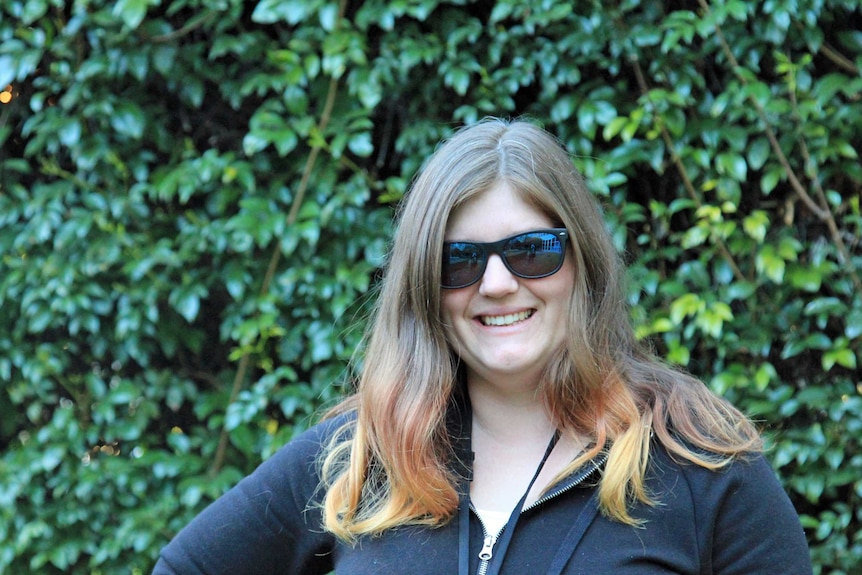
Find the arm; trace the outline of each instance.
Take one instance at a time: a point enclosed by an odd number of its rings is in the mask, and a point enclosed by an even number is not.
[[[190,523],[162,550],[153,575],[193,575],[282,573],[325,574],[331,570],[329,553],[334,545],[331,537],[321,531],[319,511],[309,505],[318,485],[316,462],[321,443],[318,426],[294,439],[231,490],[208,507]]]

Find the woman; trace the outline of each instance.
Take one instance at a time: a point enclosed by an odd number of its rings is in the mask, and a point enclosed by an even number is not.
[[[803,532],[791,504],[760,453],[762,443],[753,425],[737,410],[697,381],[658,362],[633,337],[621,283],[624,274],[598,209],[563,149],[550,135],[527,122],[490,119],[458,132],[429,159],[406,199],[373,320],[358,389],[322,423],[291,442],[186,527],[163,551],[155,573],[443,574],[504,573],[515,574],[742,573],[808,574],[811,568]]]

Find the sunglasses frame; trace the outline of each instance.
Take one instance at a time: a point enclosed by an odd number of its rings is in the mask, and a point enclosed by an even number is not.
[[[473,285],[481,279],[485,272],[491,255],[498,255],[509,272],[522,279],[538,279],[550,276],[558,272],[564,263],[566,251],[566,243],[569,237],[566,228],[548,228],[527,231],[518,233],[493,242],[463,241],[444,242],[444,253],[446,246],[453,244],[468,244],[480,247],[483,256],[481,265],[475,278],[469,282],[453,286],[441,285],[441,289],[459,289]],[[504,253],[503,249],[507,243],[516,238],[527,235],[539,233],[548,233],[554,235],[560,243],[562,255],[558,264],[552,271],[537,275],[525,275],[513,269]]]

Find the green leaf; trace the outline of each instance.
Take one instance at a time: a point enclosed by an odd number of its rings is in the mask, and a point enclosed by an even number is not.
[[[743,229],[749,236],[759,243],[764,242],[769,226],[769,216],[764,210],[755,210],[743,219]]]
[[[189,322],[194,321],[198,315],[201,303],[200,298],[204,289],[202,286],[185,286],[174,289],[169,296],[169,303]]]
[[[681,346],[677,341],[669,345],[667,356],[668,361],[683,366],[687,366],[690,361],[690,351],[687,347]]]
[[[257,5],[252,13],[252,21],[263,24],[271,24],[282,20],[291,25],[295,25],[304,20],[314,12],[318,6],[319,2],[312,0],[261,0]]]
[[[319,11],[319,20],[322,28],[328,32],[332,32],[336,29],[338,17],[338,6],[334,3],[322,5]]]
[[[689,249],[703,244],[710,237],[710,232],[707,226],[700,223],[688,229],[685,233],[682,240],[682,246],[687,249]]]
[[[500,3],[496,3],[493,8],[489,19],[490,23],[497,23],[503,21],[511,15],[513,8],[511,4],[504,2]]]
[[[367,132],[364,132],[351,136],[348,142],[348,147],[355,155],[362,157],[369,157],[374,151],[371,134]]]
[[[628,123],[630,118],[620,116],[613,119],[605,125],[602,132],[602,136],[605,141],[609,141],[619,134]]]
[[[21,25],[28,26],[44,16],[48,9],[48,3],[44,0],[29,0],[24,2],[23,11],[20,16],[21,18]]]
[[[787,342],[781,353],[781,359],[788,359],[808,350],[824,350],[829,349],[832,345],[832,341],[826,334],[820,333],[815,333],[800,339],[793,340]]]
[[[774,364],[767,362],[762,363],[754,375],[754,381],[756,388],[760,391],[765,391],[771,382],[779,379],[777,371],[773,365]]]
[[[158,5],[159,0],[117,0],[113,7],[112,14],[116,17],[121,18],[127,27],[131,29],[136,29],[144,19],[146,15],[150,5]]]
[[[743,22],[747,19],[749,7],[748,3],[742,0],[731,0],[726,3],[725,8],[730,16],[739,21]]]
[[[853,350],[846,348],[831,350],[825,352],[822,359],[822,366],[825,371],[830,371],[835,364],[840,365],[848,369],[855,370],[857,366],[857,359]]]
[[[847,141],[840,141],[835,143],[835,146],[841,156],[855,161],[858,157],[858,153],[854,145]]]
[[[767,195],[775,189],[777,185],[785,176],[785,175],[781,167],[773,167],[768,170],[761,176],[760,183],[760,187],[762,192]]]
[[[134,104],[126,102],[118,106],[111,115],[110,119],[111,125],[118,133],[133,139],[139,139],[143,136],[145,123],[145,117],[141,108]]]
[[[62,122],[61,126],[57,133],[60,141],[65,147],[74,147],[80,144],[82,132],[82,126],[76,119],[71,118]]]
[[[686,317],[695,315],[705,309],[706,305],[697,294],[692,293],[688,293],[676,299],[671,303],[670,310],[670,317],[674,324],[679,324]]]
[[[759,274],[764,275],[770,280],[777,284],[783,283],[786,266],[785,260],[778,254],[776,249],[771,245],[767,244],[762,247],[757,254],[755,261],[756,268]]]
[[[733,319],[733,314],[730,307],[726,304],[722,302],[715,302],[696,313],[695,325],[705,333],[715,338],[720,337],[725,322]]]
[[[752,170],[760,170],[764,165],[768,159],[771,153],[771,148],[769,142],[766,138],[761,137],[756,139],[750,143],[747,152],[747,161]]]
[[[52,446],[54,447],[49,447],[43,450],[37,462],[40,468],[46,471],[51,471],[57,468],[62,461],[65,455],[64,449],[58,446]]]
[[[793,287],[809,292],[814,293],[818,292],[821,288],[822,282],[824,278],[824,274],[818,267],[810,266],[805,266],[795,265],[790,268],[787,275],[788,279]]]
[[[737,181],[744,182],[747,177],[747,165],[744,158],[740,155],[729,152],[721,152],[716,159],[716,167],[719,174],[729,176]]]
[[[830,315],[835,315],[842,314],[846,311],[846,307],[842,301],[835,297],[821,297],[813,300],[806,304],[803,312],[807,315],[819,315],[823,314]]]
[[[579,100],[575,95],[566,95],[556,100],[551,109],[550,114],[553,121],[558,122],[564,121],[572,117],[575,113]],[[587,109],[582,106],[582,108],[585,114],[589,113]]]
[[[470,75],[469,71],[456,65],[447,70],[444,75],[444,81],[445,85],[452,87],[457,94],[461,96],[465,95],[470,85]]]
[[[756,291],[756,285],[750,282],[734,282],[727,287],[727,298],[729,301],[740,300],[745,300],[751,297]]]
[[[17,62],[12,54],[4,54],[0,53],[0,89],[9,85],[18,77],[17,71]]]

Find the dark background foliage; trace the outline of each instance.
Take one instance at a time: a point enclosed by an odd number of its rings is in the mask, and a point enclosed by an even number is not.
[[[390,235],[393,208],[422,161],[452,128],[488,115],[530,116],[561,138],[607,209],[609,227],[631,266],[630,297],[638,333],[672,361],[686,367],[759,420],[768,439],[770,459],[801,515],[818,573],[859,573],[862,562],[862,386],[858,366],[862,346],[862,217],[860,209],[862,122],[862,12],[856,0],[577,1],[561,0],[372,0],[338,3],[322,0],[122,0],[116,1],[0,0],[0,550],[0,573],[147,573],[162,545],[191,517],[314,419],[342,393]]]

